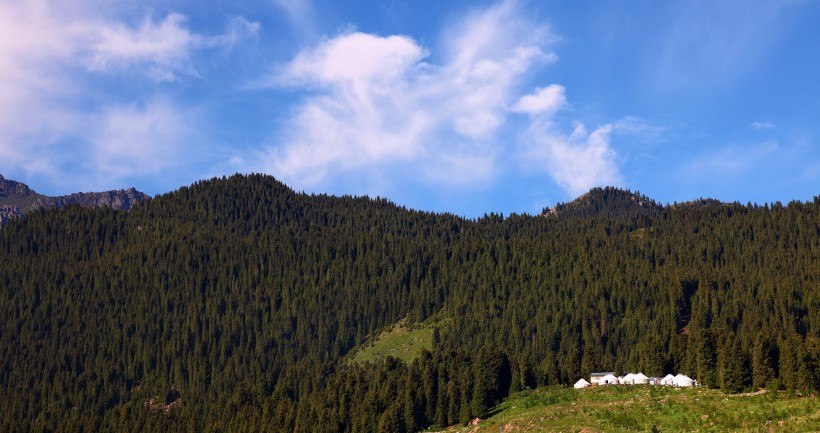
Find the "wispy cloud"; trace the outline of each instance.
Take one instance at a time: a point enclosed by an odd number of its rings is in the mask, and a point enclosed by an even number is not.
[[[753,129],[760,130],[771,129],[775,128],[775,126],[772,122],[768,121],[755,121],[750,124],[750,125]]]
[[[655,85],[686,90],[696,89],[703,90],[715,85],[723,85],[748,70],[755,70],[755,66],[776,39],[779,29],[776,23],[788,5],[788,1],[750,0],[729,0],[718,2],[682,2],[671,7],[670,14],[674,19],[665,25],[663,32],[658,37],[657,55],[651,57],[654,67],[651,72],[656,81]]]
[[[91,41],[86,67],[93,71],[104,71],[117,70],[137,66],[141,66],[146,74],[155,81],[175,81],[180,73],[194,76],[198,75],[191,59],[191,52],[202,48],[233,47],[240,39],[257,34],[260,27],[259,23],[251,22],[241,17],[237,17],[230,20],[227,32],[217,36],[208,36],[192,33],[187,27],[187,17],[177,13],[171,13],[162,20],[156,23],[152,17],[145,17],[139,26],[135,28],[122,23],[113,23],[100,25],[96,23],[79,26]]]
[[[273,0],[273,3],[283,11],[284,11],[292,25],[300,32],[309,34],[313,32],[313,7],[310,0]]]
[[[519,99],[516,94],[525,74],[537,65],[554,61],[557,57],[546,48],[554,39],[546,28],[526,19],[513,2],[506,1],[487,9],[470,14],[446,33],[438,63],[428,62],[430,51],[407,36],[383,36],[354,32],[323,40],[320,44],[299,54],[270,80],[270,85],[309,89],[314,92],[301,102],[291,120],[283,144],[266,149],[264,169],[299,187],[313,187],[338,181],[340,176],[354,176],[358,173],[413,167],[409,173],[421,182],[440,182],[451,185],[485,181],[494,174],[497,155],[504,148],[495,135],[503,125],[510,106]]]
[[[144,104],[117,105],[104,108],[93,120],[98,122],[86,138],[91,146],[87,161],[91,172],[104,177],[118,179],[135,175],[158,174],[184,163],[196,149],[190,148],[202,138],[197,132],[197,117],[195,111],[177,106],[165,98],[156,98]]]

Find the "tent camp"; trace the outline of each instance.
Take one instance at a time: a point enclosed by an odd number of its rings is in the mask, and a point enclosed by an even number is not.
[[[582,377],[581,379],[577,381],[574,385],[574,388],[578,389],[585,388],[590,386],[590,383],[584,379]]]

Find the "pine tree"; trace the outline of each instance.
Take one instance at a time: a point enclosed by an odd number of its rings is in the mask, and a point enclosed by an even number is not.
[[[746,368],[743,361],[743,357],[739,343],[733,334],[729,334],[724,344],[724,350],[720,357],[720,386],[723,391],[729,393],[736,393],[741,392],[746,384],[747,380]]]
[[[768,381],[776,377],[777,357],[776,346],[767,333],[759,332],[755,340],[754,346],[752,350],[752,383],[755,388],[761,388],[765,387]]]

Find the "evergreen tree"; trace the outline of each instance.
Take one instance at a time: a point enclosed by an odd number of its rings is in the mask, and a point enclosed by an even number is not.
[[[724,343],[724,349],[720,358],[720,387],[724,392],[733,393],[741,392],[744,388],[747,382],[746,367],[743,361],[743,357],[739,343],[731,333],[729,335]]]

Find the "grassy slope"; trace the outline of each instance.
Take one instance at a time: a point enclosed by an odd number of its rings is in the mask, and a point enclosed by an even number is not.
[[[394,357],[409,363],[413,361],[422,350],[433,350],[433,328],[443,329],[447,327],[449,321],[436,316],[420,324],[408,324],[404,321],[398,323],[380,333],[376,338],[348,355],[348,362],[359,363],[374,361],[378,361],[388,356]]]
[[[682,432],[820,432],[820,399],[809,397],[799,398],[783,392],[752,395],[728,396],[717,390],[701,389],[685,389],[655,386],[624,386],[620,387],[598,387],[581,390],[557,387],[545,388],[515,394],[497,408],[493,416],[479,423],[478,427],[466,426],[452,426],[444,432],[498,432],[503,425],[503,432],[616,432],[639,431]]]

